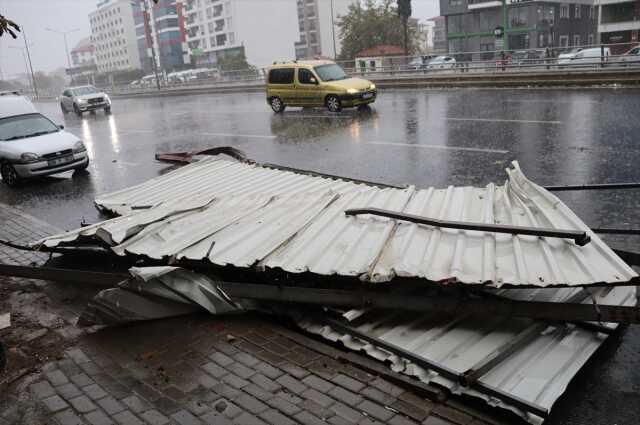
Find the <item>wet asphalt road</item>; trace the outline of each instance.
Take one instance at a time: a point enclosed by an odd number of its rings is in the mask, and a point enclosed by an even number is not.
[[[92,203],[95,196],[142,182],[168,169],[154,160],[154,153],[195,150],[230,144],[245,151],[254,160],[395,184],[414,184],[418,186],[477,185],[505,181],[504,168],[513,160],[518,160],[526,174],[539,184],[548,185],[640,181],[640,90],[620,89],[566,90],[456,90],[409,90],[383,91],[369,113],[350,110],[334,115],[319,109],[288,109],[283,115],[273,115],[260,93],[115,100],[112,115],[63,116],[56,102],[39,103],[37,108],[86,142],[92,162],[88,174],[71,177],[71,173],[30,182],[15,190],[0,185],[0,200],[60,227],[69,229],[100,218]],[[547,423],[556,424],[636,424],[640,415],[640,331],[635,327],[623,332],[600,351],[590,366],[582,371]],[[576,192],[559,194],[589,226],[640,227],[640,190],[611,192]],[[640,238],[605,238],[614,247],[640,251]]]

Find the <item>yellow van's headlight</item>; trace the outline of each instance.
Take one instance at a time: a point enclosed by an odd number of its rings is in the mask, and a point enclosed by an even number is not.
[[[372,90],[376,89],[376,85],[372,83],[369,87],[370,90]]]
[[[353,88],[349,88],[348,90],[347,88],[347,93],[350,94],[355,94],[359,91],[357,89]]]

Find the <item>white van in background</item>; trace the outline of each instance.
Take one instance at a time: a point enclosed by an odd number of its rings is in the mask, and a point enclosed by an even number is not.
[[[607,63],[610,55],[610,48],[608,47],[600,48],[602,47],[597,47],[591,48],[584,49],[576,53],[572,57],[562,58],[558,59],[558,67],[586,67],[588,66],[593,67]]]

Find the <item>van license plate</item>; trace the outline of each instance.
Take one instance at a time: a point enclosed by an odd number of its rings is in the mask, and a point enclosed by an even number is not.
[[[73,161],[73,156],[66,156],[64,157],[58,158],[51,160],[48,161],[48,167],[52,167],[68,163]]]
[[[362,95],[362,99],[368,99],[373,97],[373,93],[365,93]]]

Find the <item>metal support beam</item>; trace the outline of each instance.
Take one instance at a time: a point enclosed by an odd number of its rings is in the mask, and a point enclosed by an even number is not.
[[[393,293],[355,290],[341,290],[278,286],[266,284],[234,283],[222,282],[221,287],[229,297],[331,306],[356,308],[369,307],[423,312],[434,311],[447,312],[453,314],[473,314],[485,316],[525,317],[535,319],[565,322],[603,322],[640,324],[640,309],[628,306],[598,305],[597,309],[591,304],[551,302],[519,301],[502,298],[469,298],[449,296],[398,295]]]
[[[631,183],[621,183],[601,184],[579,185],[553,186],[545,186],[544,188],[549,191],[570,191],[593,190],[607,190],[630,189],[636,189],[640,188],[640,183],[629,182]]]
[[[349,216],[368,214],[386,217],[426,225],[445,228],[502,233],[517,235],[529,235],[534,236],[573,239],[577,245],[583,246],[590,242],[590,238],[584,231],[553,229],[507,225],[480,223],[452,221],[430,218],[381,209],[375,208],[346,209],[345,214]]]
[[[608,234],[629,235],[640,235],[640,229],[634,229],[612,228],[593,228],[591,229],[594,233],[601,234]]]
[[[425,369],[431,370],[455,382],[459,382],[462,378],[462,374],[446,366],[417,355],[398,346],[361,332],[338,321],[321,317],[318,320],[338,331],[347,334],[376,346],[407,360]],[[542,407],[511,394],[506,393],[498,389],[478,381],[474,381],[470,387],[482,393],[501,400],[522,410],[543,418],[548,417],[548,410]]]
[[[61,282],[78,283],[104,287],[114,287],[120,282],[131,277],[127,274],[109,273],[76,270],[70,269],[64,269],[41,267],[34,267],[0,264],[0,275]]]

